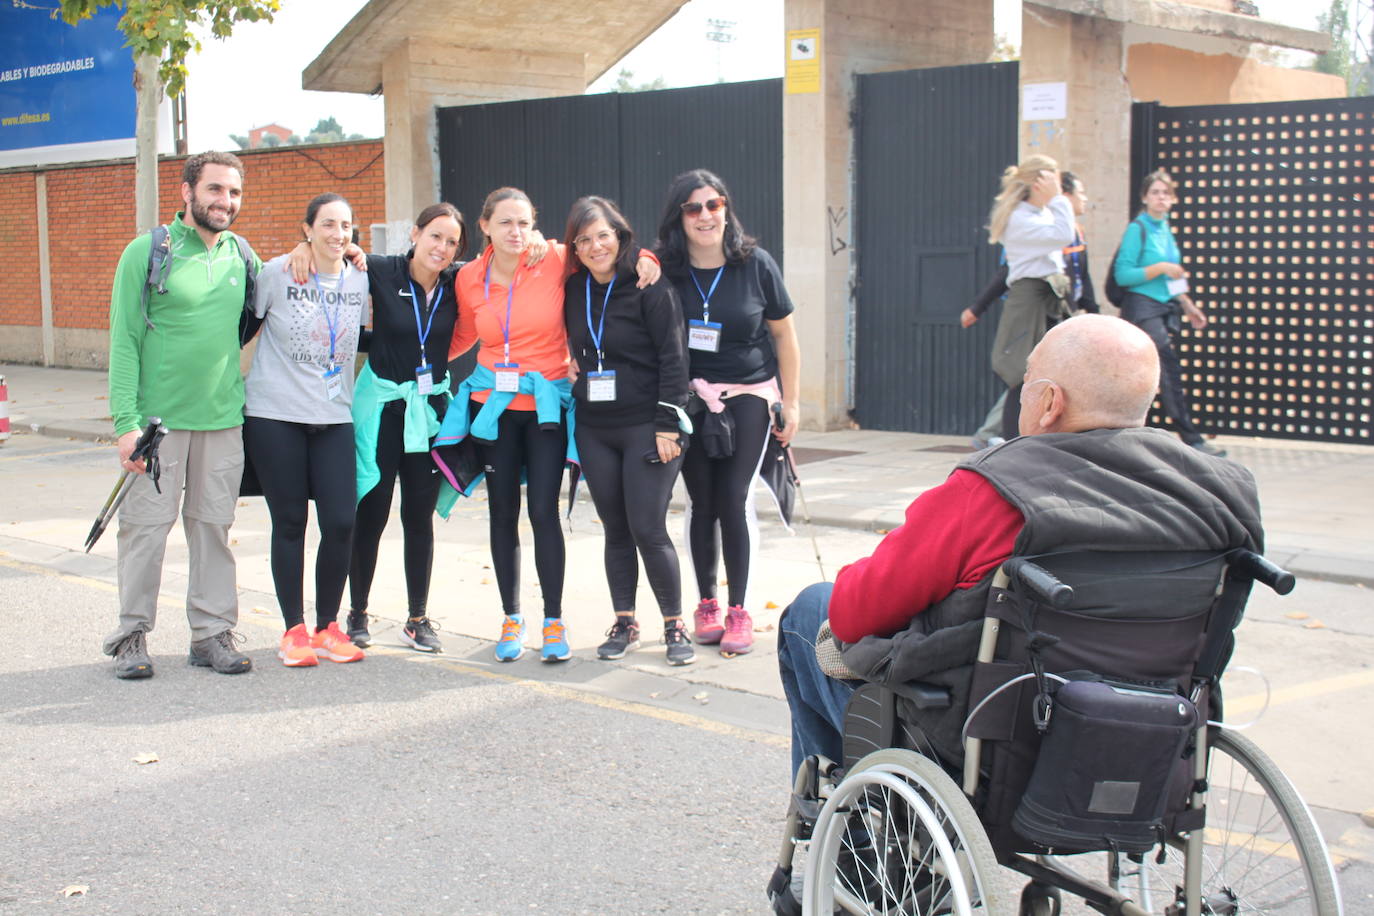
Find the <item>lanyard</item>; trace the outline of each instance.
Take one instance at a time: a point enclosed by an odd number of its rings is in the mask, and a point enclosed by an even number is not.
[[[335,362],[338,318],[341,310],[343,298],[342,293],[342,281],[348,267],[344,266],[341,270],[336,287],[336,306],[332,318],[326,306],[326,292],[320,285],[318,272],[312,274],[312,280],[319,296],[320,306],[326,322],[329,334],[329,363],[332,369]]]
[[[701,286],[696,277],[695,269],[689,268],[689,272],[698,291],[701,296],[703,304],[703,321],[709,322],[709,299],[714,293],[723,273],[725,265],[722,265],[717,271],[714,279],[711,284],[709,291],[703,291]]]
[[[432,300],[429,304],[429,317],[422,331],[419,302],[422,298],[412,279],[408,281],[412,292],[412,303],[414,311],[420,348],[420,355],[421,363],[425,365],[425,345],[431,329],[434,316],[437,311],[437,307],[442,297],[442,287],[441,282],[437,280]]]
[[[504,364],[510,364],[510,331],[513,297],[516,285],[515,275],[513,273],[510,285],[508,289],[506,319],[503,326],[497,317],[498,325],[502,330],[504,341]],[[489,303],[489,294],[491,270],[491,264],[489,260],[484,277],[484,303]]]
[[[603,303],[603,307],[597,329],[592,330],[591,303],[591,288],[592,278],[589,271],[586,280],[586,318],[589,332],[597,354],[598,372],[603,371],[603,352],[601,342],[604,336],[604,325],[610,296],[614,286],[615,278],[613,274],[607,287]]]

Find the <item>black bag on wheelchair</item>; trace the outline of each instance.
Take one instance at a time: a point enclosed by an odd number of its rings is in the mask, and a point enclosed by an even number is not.
[[[1023,837],[1046,847],[1075,850],[1114,849],[1129,853],[1145,853],[1159,842],[1163,829],[1169,782],[1193,730],[1199,725],[1198,712],[1190,701],[1173,690],[1098,679],[1068,681],[1054,693],[1047,726],[1027,789],[1013,817],[1013,828]]]

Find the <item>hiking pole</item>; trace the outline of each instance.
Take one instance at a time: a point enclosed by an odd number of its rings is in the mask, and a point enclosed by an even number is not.
[[[135,448],[128,459],[132,462],[143,458],[146,462],[146,468],[156,490],[160,493],[160,463],[158,459],[157,448],[167,431],[162,425],[160,418],[150,416],[148,424],[137,440]],[[132,486],[133,471],[123,470],[88,534],[85,543],[85,550],[87,554],[99,539]]]
[[[826,575],[814,528],[805,496],[805,492],[798,474],[795,459],[789,443],[780,444],[787,464],[789,476],[800,498],[803,518],[806,524],[822,580],[829,581]],[[779,431],[783,430],[786,424],[783,418],[782,403],[774,402],[772,406],[774,428]]]

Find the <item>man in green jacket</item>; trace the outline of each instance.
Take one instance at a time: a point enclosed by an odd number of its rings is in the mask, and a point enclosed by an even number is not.
[[[168,227],[168,271],[164,292],[154,288],[144,297],[149,272],[150,234],[140,235],[127,246],[118,263],[111,295],[109,376],[110,398],[121,466],[138,474],[120,510],[117,543],[120,608],[119,627],[104,640],[103,652],[114,657],[117,678],[146,678],[154,674],[145,639],[154,626],[166,541],[180,508],[189,552],[187,612],[191,633],[189,663],[229,674],[249,671],[252,660],[236,649],[237,600],[234,559],[227,544],[244,464],[241,431],[245,392],[239,369],[239,320],[243,308],[246,266],[233,234],[227,231],[241,208],[243,164],[231,153],[207,152],[186,159],[181,190],[185,208]],[[154,415],[170,430],[160,446],[161,494],[146,475],[145,461],[129,461],[142,426]]]

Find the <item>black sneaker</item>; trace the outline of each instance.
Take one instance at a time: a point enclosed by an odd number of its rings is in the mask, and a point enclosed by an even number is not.
[[[152,677],[154,673],[153,666],[146,647],[146,631],[136,630],[121,641],[117,646],[114,653],[115,662],[114,667],[115,677],[123,679],[136,679]]]
[[[347,635],[354,645],[360,648],[366,648],[370,645],[371,637],[368,629],[369,617],[366,611],[350,610],[347,616]]]
[[[607,640],[597,648],[597,657],[603,660],[616,660],[624,657],[627,652],[640,647],[640,629],[635,619],[631,616],[617,615],[614,624],[607,632]]]
[[[221,674],[237,674],[249,671],[252,666],[252,659],[237,650],[237,644],[243,642],[245,638],[230,630],[225,630],[211,637],[191,642],[188,661],[191,666],[209,667]]]
[[[664,640],[666,648],[666,661],[671,666],[681,666],[693,663],[695,659],[695,653],[685,625],[682,620],[678,619],[665,626]]]
[[[400,636],[403,643],[418,651],[430,653],[441,653],[442,645],[438,639],[429,618],[425,617],[409,618],[402,630]]]

